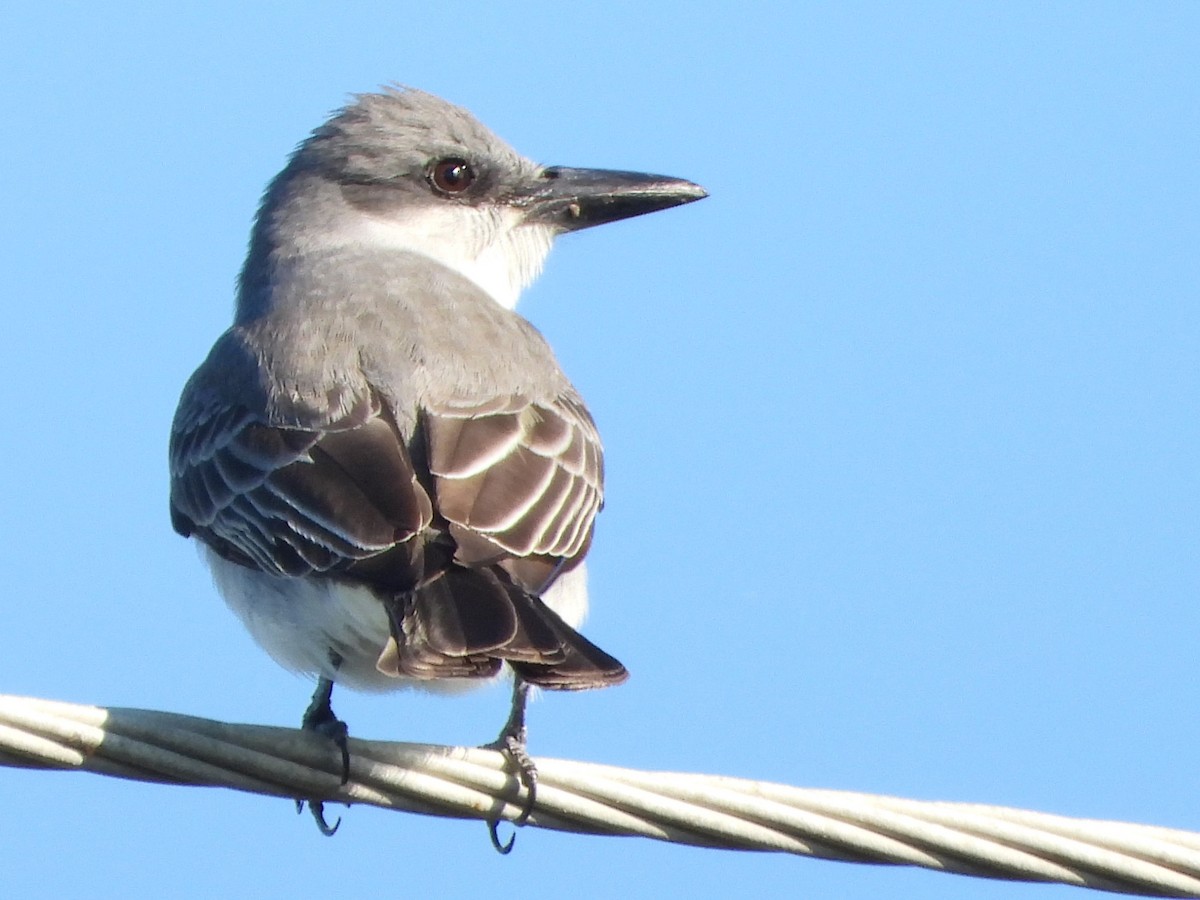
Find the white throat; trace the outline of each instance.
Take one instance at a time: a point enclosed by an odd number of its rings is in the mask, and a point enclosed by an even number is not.
[[[556,232],[548,226],[523,222],[520,212],[506,207],[470,207],[445,204],[414,211],[405,211],[403,221],[368,214],[361,217],[353,239],[365,244],[422,254],[457,272],[477,285],[503,307],[513,310],[523,289],[540,273]]]

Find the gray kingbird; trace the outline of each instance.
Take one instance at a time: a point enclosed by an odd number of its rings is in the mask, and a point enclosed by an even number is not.
[[[513,710],[497,743],[519,767],[532,799],[536,773],[525,751],[524,708],[528,684],[558,691],[604,687],[625,681],[627,669],[576,631],[587,609],[585,561],[603,491],[602,445],[592,418],[539,332],[513,310],[521,290],[537,276],[556,235],[694,201],[707,193],[689,181],[637,173],[541,166],[521,156],[464,110],[417,90],[388,89],[354,98],[302,143],[264,193],[239,281],[235,319],[184,388],[170,436],[171,518],[176,532],[200,540],[219,591],[259,644],[285,668],[317,677],[318,686],[302,723],[337,740],[347,778],[346,729],[329,706],[334,682],[356,689],[453,688],[497,675],[506,664],[514,674]],[[311,803],[319,825],[328,832],[319,803]]]

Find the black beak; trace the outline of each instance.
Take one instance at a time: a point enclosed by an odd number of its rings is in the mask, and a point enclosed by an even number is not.
[[[550,167],[543,170],[541,178],[522,205],[528,209],[527,220],[552,225],[564,231],[572,231],[661,210],[698,200],[707,196],[707,192],[700,186],[685,180],[656,175],[621,171],[559,167]]]

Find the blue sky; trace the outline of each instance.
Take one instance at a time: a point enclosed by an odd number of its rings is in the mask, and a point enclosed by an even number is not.
[[[925,799],[983,802],[1200,830],[1196,764],[1200,398],[1200,5],[1186,3],[517,4],[8,4],[0,14],[0,95],[5,121],[0,157],[6,422],[0,430],[0,556],[9,579],[0,611],[0,691],[80,702],[164,709],[234,721],[295,724],[311,689],[258,651],[217,597],[193,549],[169,529],[165,440],[180,387],[229,320],[233,286],[258,194],[295,144],[351,93],[396,80],[466,105],[525,154],[549,163],[645,170],[692,178],[712,192],[704,203],[564,238],[521,308],[547,336],[596,415],[607,445],[608,499],[592,549],[593,611],[586,633],[629,665],[633,678],[618,690],[547,698],[531,709],[532,752],[649,769],[699,771]],[[604,898],[617,896],[1058,897],[1067,889],[993,883],[914,871],[524,831],[512,857],[494,855],[482,826],[353,809],[332,841],[279,800],[5,769],[1,894],[17,897],[461,895]],[[340,694],[335,707],[360,737],[472,744],[492,739],[507,710],[498,686],[458,699]]]

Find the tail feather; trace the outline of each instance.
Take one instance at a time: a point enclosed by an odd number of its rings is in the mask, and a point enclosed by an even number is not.
[[[537,597],[529,597],[555,631],[563,654],[562,662],[543,662],[537,663],[513,662],[512,666],[519,676],[529,683],[551,690],[581,690],[614,686],[628,679],[628,671],[619,661],[588,640],[564,622]]]
[[[382,673],[419,679],[488,677],[497,673],[502,662],[509,662],[524,681],[552,690],[576,690],[603,687],[623,683],[628,674],[623,665],[571,628],[539,598],[520,587],[501,569],[453,566],[436,579],[387,603],[393,634],[376,665]]]

